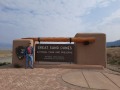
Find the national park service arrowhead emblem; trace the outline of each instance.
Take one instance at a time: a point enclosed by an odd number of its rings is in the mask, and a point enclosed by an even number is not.
[[[18,46],[16,49],[16,54],[19,60],[22,60],[24,58],[25,52],[25,47],[21,46]]]

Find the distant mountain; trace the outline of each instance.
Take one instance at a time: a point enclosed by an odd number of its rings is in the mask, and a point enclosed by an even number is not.
[[[4,50],[5,49],[12,49],[12,44],[4,43],[0,43],[0,49]]]
[[[119,46],[120,48],[120,40],[116,40],[118,41],[109,42],[108,41],[106,45],[108,46],[106,47],[115,47]]]

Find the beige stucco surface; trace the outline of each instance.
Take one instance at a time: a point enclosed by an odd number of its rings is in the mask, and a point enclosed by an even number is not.
[[[106,35],[102,33],[84,33],[86,34],[82,33],[78,33],[74,36],[77,37],[95,37],[96,39],[94,43],[90,43],[89,45],[83,45],[83,43],[75,43],[75,61],[77,64],[84,65],[101,65],[105,67],[106,67]]]
[[[15,39],[17,40],[13,40],[13,49],[12,62],[13,65],[18,64],[19,64],[19,65],[24,67],[25,65],[25,57],[23,60],[19,60],[16,54],[16,49],[18,46],[22,46],[27,47],[30,41],[33,46],[33,41],[28,39]]]

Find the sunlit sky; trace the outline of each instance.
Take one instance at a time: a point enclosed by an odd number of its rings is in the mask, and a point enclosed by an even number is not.
[[[0,43],[12,43],[13,40],[18,38],[27,37],[74,37],[76,33],[105,33],[107,37],[107,41],[114,41],[120,39],[120,0],[0,0]]]

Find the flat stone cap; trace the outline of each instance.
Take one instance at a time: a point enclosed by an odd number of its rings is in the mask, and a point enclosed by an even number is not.
[[[89,36],[102,36],[106,37],[106,34],[104,33],[78,33],[74,36],[76,37]]]

